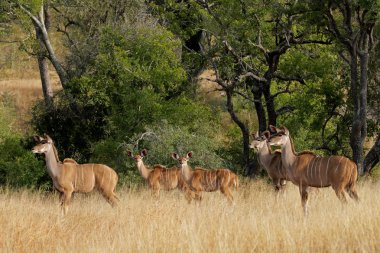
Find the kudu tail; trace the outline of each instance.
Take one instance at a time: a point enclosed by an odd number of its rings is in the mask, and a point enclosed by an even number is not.
[[[239,187],[239,179],[237,175],[235,175],[233,185],[234,186],[237,191]]]
[[[351,173],[349,182],[348,183],[346,187],[346,190],[350,197],[358,201],[359,199],[358,195],[356,191],[356,183],[358,176],[358,172],[357,165],[353,162],[352,162],[353,164]]]

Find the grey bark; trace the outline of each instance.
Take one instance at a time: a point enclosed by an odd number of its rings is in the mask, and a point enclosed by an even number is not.
[[[379,133],[376,140],[374,145],[373,146],[367,154],[364,160],[363,165],[363,172],[366,173],[371,173],[372,169],[379,163],[380,157],[380,133]]]
[[[249,130],[247,126],[239,119],[234,110],[232,99],[233,91],[232,87],[230,87],[226,89],[225,88],[227,100],[227,110],[229,113],[232,119],[239,127],[242,133],[243,141],[243,166],[245,170],[245,175],[250,176],[255,175],[257,173],[257,169],[256,169],[252,166],[250,162],[249,151]]]
[[[351,86],[350,95],[353,105],[353,112],[352,125],[350,139],[350,144],[353,154],[353,161],[357,164],[359,175],[362,175],[364,171],[363,160],[363,148],[367,132],[367,124],[366,120],[367,112],[367,101],[368,77],[367,72],[370,52],[372,48],[373,42],[372,34],[374,25],[373,21],[366,21],[366,16],[378,13],[373,13],[369,14],[369,10],[361,9],[355,10],[351,8],[349,0],[342,3],[338,3],[339,9],[343,16],[342,25],[344,29],[338,28],[340,27],[337,23],[332,11],[333,7],[331,2],[325,14],[327,18],[330,32],[346,49],[349,53],[349,57],[348,61],[350,66],[350,84]],[[358,27],[354,28],[353,24],[356,20]]]
[[[52,104],[53,92],[52,86],[50,78],[48,63],[48,59],[46,58],[45,51],[45,47],[42,39],[42,35],[41,31],[39,27],[35,25],[36,37],[39,43],[40,48],[37,57],[41,81],[43,93],[46,106],[50,106]],[[48,31],[49,27],[49,16],[47,12],[48,11],[47,6],[44,9],[45,14],[44,17],[44,23],[46,24],[46,28]]]
[[[68,81],[67,73],[59,61],[54,50],[50,40],[45,22],[45,14],[48,14],[47,9],[48,5],[46,3],[41,5],[41,8],[39,13],[38,16],[34,15],[25,7],[21,4],[17,4],[23,12],[27,14],[32,21],[34,25],[38,27],[40,29],[41,35],[41,40],[47,51],[48,55],[48,57],[50,61],[54,67],[59,77],[61,83],[64,88],[66,86],[65,85]]]

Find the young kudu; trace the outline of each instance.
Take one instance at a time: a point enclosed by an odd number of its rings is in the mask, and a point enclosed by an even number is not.
[[[277,150],[276,151],[272,151],[270,146],[267,141],[270,137],[270,131],[265,131],[259,136],[258,132],[253,136],[254,138],[251,143],[250,148],[257,150],[257,158],[260,164],[264,167],[272,181],[275,187],[276,191],[283,189],[286,183],[287,178],[286,174],[286,170],[283,168],[281,158],[281,151]]]
[[[181,157],[176,153],[172,153],[172,159],[179,161],[181,169],[181,174],[184,180],[195,193],[200,196],[201,201],[201,194],[203,191],[210,192],[220,190],[227,198],[231,203],[233,201],[233,197],[231,191],[232,187],[238,188],[239,182],[238,178],[236,174],[227,169],[206,170],[201,168],[197,168],[194,170],[188,165],[188,161],[192,156],[192,152],[188,152],[185,157]]]
[[[329,156],[317,157],[314,153],[306,151],[296,154],[293,142],[286,127],[277,128],[270,125],[271,130],[276,133],[271,136],[268,142],[271,145],[281,146],[282,154],[281,152],[282,163],[287,172],[287,176],[294,184],[298,185],[301,196],[304,213],[307,214],[308,186],[320,188],[332,186],[337,196],[342,202],[346,202],[344,191],[348,193],[350,197],[356,200],[359,200],[355,187],[357,176],[357,167],[355,163],[349,159],[343,156]]]
[[[32,149],[32,153],[44,154],[48,172],[53,181],[53,185],[61,194],[61,205],[63,213],[66,214],[68,209],[69,203],[74,192],[86,193],[91,192],[94,188],[98,189],[109,203],[114,207],[117,203],[118,199],[114,191],[118,180],[118,176],[114,170],[107,166],[102,164],[79,164],[74,160],[70,158],[66,158],[63,162],[60,162],[56,149],[52,140],[47,134],[43,136],[34,136],[37,143]]]
[[[180,169],[175,167],[169,169],[164,166],[157,164],[150,168],[146,167],[142,159],[147,156],[147,149],[143,149],[139,154],[133,155],[131,151],[128,151],[128,156],[134,159],[136,162],[137,167],[141,175],[147,182],[149,186],[152,190],[154,196],[158,197],[161,188],[168,191],[172,190],[177,188],[185,193],[186,198],[190,203],[193,198],[197,199],[199,197],[193,192],[192,192],[186,183],[182,178]]]

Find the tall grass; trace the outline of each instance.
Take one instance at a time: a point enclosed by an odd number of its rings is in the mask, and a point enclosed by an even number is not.
[[[290,184],[282,195],[277,196],[269,186],[260,180],[242,185],[238,192],[234,192],[235,204],[231,206],[220,193],[205,193],[203,202],[199,205],[187,203],[180,192],[163,192],[158,200],[154,199],[148,189],[136,190],[122,189],[118,191],[121,201],[120,206],[113,210],[99,194],[83,195],[76,195],[66,217],[60,215],[57,195],[31,192],[27,190],[15,191],[4,189],[0,195],[0,225],[2,232],[0,239],[0,247],[2,252],[380,252],[380,246],[380,184],[369,182],[359,184],[358,192],[362,200],[357,204],[350,200],[347,205],[341,205],[331,188],[322,189],[311,194],[310,199],[310,213],[308,217],[303,216],[298,189]]]

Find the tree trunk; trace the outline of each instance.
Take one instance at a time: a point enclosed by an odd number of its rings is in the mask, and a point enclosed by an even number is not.
[[[247,126],[238,118],[234,111],[232,99],[232,95],[233,91],[232,89],[226,89],[227,103],[227,109],[232,119],[239,127],[241,129],[243,141],[243,167],[246,175],[249,176],[255,175],[257,172],[257,168],[255,168],[251,165],[250,161],[249,152],[250,151],[249,146],[249,130]]]
[[[38,15],[39,16],[34,15],[29,11],[21,4],[19,2],[18,6],[19,4],[20,9],[26,13],[31,19],[34,25],[40,29],[41,35],[41,40],[46,49],[48,53],[48,57],[55,69],[58,75],[62,85],[64,87],[68,80],[67,74],[63,67],[60,63],[51,44],[48,33],[47,28],[48,23],[45,23],[45,17],[48,17],[48,4],[46,3],[41,5],[40,11]]]
[[[261,133],[267,129],[266,121],[266,117],[264,108],[262,102],[262,89],[259,82],[252,80],[251,81],[250,79],[249,84],[252,88],[251,87],[251,91],[254,97],[254,103],[258,120],[259,126],[259,133]]]
[[[354,106],[353,116],[353,120],[350,139],[350,143],[353,153],[353,159],[358,167],[358,171],[359,175],[363,175],[363,149],[364,143],[367,133],[367,125],[366,120],[367,110],[367,89],[368,83],[367,78],[368,56],[368,52],[357,53],[356,48],[353,48],[351,52],[351,62],[350,66],[351,78],[351,94]],[[360,81],[358,75],[358,68],[357,63],[358,57],[359,55],[360,69]]]
[[[364,173],[371,173],[371,171],[375,165],[379,163],[380,157],[380,133],[379,133],[375,142],[375,143],[366,156],[363,163],[363,169]]]
[[[271,95],[270,91],[270,87],[271,79],[267,79],[267,81],[265,85],[263,90],[264,90],[263,94],[264,94],[267,111],[268,117],[268,125],[271,125],[276,126],[277,116],[277,115],[274,104],[274,100]]]
[[[38,55],[37,57],[40,75],[43,93],[46,106],[48,106],[52,105],[53,92],[48,68],[48,60],[45,56],[41,55]]]
[[[37,57],[42,87],[45,102],[46,106],[50,106],[52,103],[53,93],[48,66],[48,60],[46,57],[45,52],[45,48],[44,44],[42,40],[42,34],[41,29],[37,26],[35,24],[36,37],[39,43],[40,48]],[[48,31],[49,27],[49,15],[45,14],[44,17],[45,21],[44,19],[45,26]],[[47,9],[43,11],[47,11]]]

